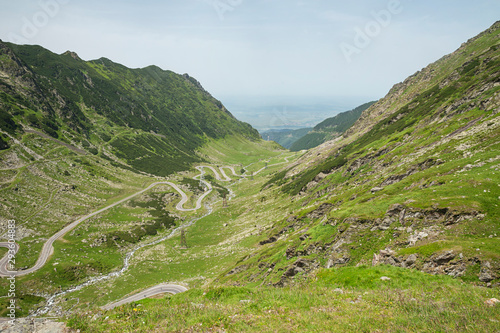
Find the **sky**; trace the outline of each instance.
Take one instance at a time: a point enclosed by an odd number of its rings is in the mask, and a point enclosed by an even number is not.
[[[486,29],[500,18],[500,0],[352,0],[120,0],[0,0],[0,39],[21,44],[37,44],[59,54],[69,50],[76,52],[84,61],[105,57],[132,68],[141,68],[152,64],[181,74],[188,73],[197,79],[213,96],[229,103],[260,98],[269,100],[278,96],[282,99],[315,99],[344,100],[345,106],[383,97],[392,86],[434,61],[458,48],[462,43]]]

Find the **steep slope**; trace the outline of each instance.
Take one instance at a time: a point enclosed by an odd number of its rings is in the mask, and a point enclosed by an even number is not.
[[[376,102],[368,102],[352,110],[340,113],[333,117],[326,119],[314,127],[310,132],[293,143],[290,148],[291,151],[298,151],[313,148],[325,142],[333,139],[341,135],[358,120],[364,110],[365,110]]]
[[[253,140],[258,138],[258,133],[247,124],[238,121],[193,78],[186,74],[180,75],[152,66],[141,69],[130,69],[104,58],[93,61],[83,61],[75,53],[69,52],[57,55],[39,46],[23,46],[0,42],[0,124],[3,130],[15,136],[29,127],[38,129],[53,137],[91,153],[96,154],[127,164],[136,170],[158,175],[166,175],[186,168],[200,159],[194,156],[194,151],[205,144],[209,139],[219,139],[232,134],[241,135]],[[0,145],[6,149],[8,143],[4,134]]]
[[[282,221],[277,221],[258,251],[238,263],[237,274],[230,274],[220,280],[255,281],[275,285],[284,285],[299,275],[324,267],[382,263],[455,276],[471,282],[498,284],[500,276],[500,251],[498,247],[500,180],[500,21],[491,28],[465,43],[455,52],[435,62],[391,89],[387,96],[368,108],[359,119],[343,136],[311,150],[291,166],[274,175],[264,187],[262,191],[278,191],[284,198],[291,194],[296,209],[288,208],[290,215]]]
[[[203,218],[188,231],[188,249],[179,251],[179,237],[145,250],[135,264],[136,274],[89,291],[72,295],[63,306],[83,309],[69,319],[70,327],[84,331],[282,331],[324,331],[487,332],[498,331],[500,307],[493,305],[499,296],[498,288],[480,288],[470,284],[499,287],[500,251],[498,247],[500,180],[499,44],[500,23],[462,46],[457,52],[438,61],[392,89],[387,96],[365,111],[359,121],[340,137],[311,150],[300,157],[291,153],[277,154],[273,160],[245,164],[246,171],[254,175],[231,185],[234,196],[228,205],[214,202],[212,214]],[[185,293],[123,306],[105,313],[96,306],[150,286],[137,287],[139,279],[151,284],[180,277],[188,278],[191,289]]]

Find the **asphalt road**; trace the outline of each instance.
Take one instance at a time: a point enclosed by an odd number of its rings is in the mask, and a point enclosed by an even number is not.
[[[171,182],[155,182],[146,188],[135,193],[110,205],[85,216],[69,224],[55,234],[46,241],[43,246],[38,259],[34,266],[24,270],[12,271],[8,270],[9,262],[8,252],[0,261],[0,277],[20,276],[32,273],[44,266],[50,256],[53,252],[53,243],[84,221],[133,198],[145,192],[158,185],[168,185],[175,189],[181,196],[181,199],[176,206],[177,210],[186,212],[200,209],[204,198],[210,194],[213,189],[210,183],[202,180],[206,187],[205,192],[197,199],[195,207],[189,209],[184,207],[189,198],[184,191],[175,184]],[[223,179],[214,167],[210,166],[199,166],[195,168],[202,173],[194,178],[198,178],[205,174],[204,167],[213,171],[217,180],[222,181],[232,181],[224,172],[222,168],[228,168],[236,175],[234,168],[230,166],[218,167],[224,177]],[[8,247],[8,243],[0,243],[0,247]],[[16,254],[20,247],[16,242]]]
[[[4,247],[8,249],[9,249],[9,251],[4,257],[0,260],[0,265],[1,267],[5,267],[9,266],[9,254],[13,255],[14,257],[13,259],[14,261],[12,264],[15,264],[15,257],[16,253],[19,251],[20,246],[16,243],[0,242],[0,247]],[[4,276],[9,277],[13,275],[11,274],[9,274]],[[11,248],[12,244],[14,244],[14,248]],[[12,251],[11,252],[10,250],[14,250]],[[4,277],[3,275],[0,276]]]
[[[65,227],[48,239],[43,246],[38,259],[34,266],[25,270],[15,271],[8,270],[9,262],[9,252],[0,260],[0,277],[20,276],[32,273],[44,266],[50,256],[53,252],[53,243],[84,221],[105,211],[131,199],[145,192],[158,185],[168,185],[175,189],[181,196],[180,202],[176,205],[176,209],[180,211],[193,211],[201,208],[203,199],[210,194],[213,189],[210,183],[200,180],[205,184],[206,188],[205,192],[197,199],[195,207],[190,209],[184,208],[184,204],[189,200],[188,196],[176,184],[169,182],[155,182],[146,188],[135,193],[110,205],[78,219]],[[140,300],[152,296],[163,293],[168,293],[175,294],[186,291],[188,289],[180,285],[165,284],[160,284],[116,302],[104,306],[103,309],[108,310],[120,305]],[[229,166],[219,167],[220,172],[223,177],[221,177],[216,169],[211,166],[199,166],[195,168],[202,172],[194,178],[199,178],[205,174],[204,168],[210,169],[214,174],[216,179],[220,181],[231,181],[231,178],[226,175],[223,168],[231,170],[234,176],[243,177],[246,176],[237,175],[233,167]],[[0,242],[0,247],[10,248],[10,244],[6,242]],[[19,251],[19,245],[15,243],[14,255]]]
[[[106,305],[101,308],[105,310],[110,310],[121,305],[137,301],[159,294],[166,293],[175,294],[183,292],[189,290],[184,287],[179,285],[167,284],[160,284],[125,298],[116,302],[111,303]]]
[[[155,182],[146,188],[133,194],[110,205],[85,216],[69,224],[55,234],[46,241],[43,246],[38,259],[34,266],[25,270],[11,271],[8,268],[8,252],[0,261],[0,277],[20,276],[32,273],[44,266],[49,257],[53,252],[53,243],[80,224],[82,222],[105,211],[131,199],[145,192],[158,185],[168,185],[174,188],[182,197],[180,202],[175,207],[180,211],[193,211],[201,208],[202,200],[212,191],[212,187],[208,182],[204,182],[208,188],[203,195],[198,198],[195,208],[189,209],[184,208],[184,204],[188,201],[188,197],[176,184],[169,182]],[[203,173],[202,167],[198,168]],[[5,243],[0,243],[1,246],[6,247],[6,246],[1,245]],[[17,245],[17,250],[20,248]]]

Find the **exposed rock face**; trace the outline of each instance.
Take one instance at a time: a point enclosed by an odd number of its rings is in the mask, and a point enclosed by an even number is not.
[[[433,160],[435,159],[427,159],[425,161],[412,166],[409,169],[406,173],[398,175],[392,175],[390,176],[382,182],[381,187],[384,187],[398,182],[409,176],[421,171],[423,171],[433,166],[438,165],[444,163],[441,159]]]
[[[341,265],[345,265],[346,264],[350,261],[350,257],[343,255],[343,256],[339,258],[335,258],[335,257],[329,259],[326,265],[326,268],[329,268]]]
[[[65,323],[61,322],[54,321],[49,319],[35,318],[27,319],[29,318],[17,318],[13,323],[9,322],[0,322],[0,331],[6,333],[58,333],[75,332],[75,331],[66,327]]]
[[[434,258],[431,256],[432,261],[438,265],[442,265],[447,263],[455,258],[456,254],[452,252],[454,251],[448,251],[444,253],[436,256]]]
[[[456,277],[462,276],[465,272],[467,268],[475,263],[475,259],[468,261],[460,259],[456,260],[456,254],[452,251],[446,251],[446,252],[434,254],[426,260],[422,268],[423,271],[432,274],[446,274],[451,276]]]
[[[409,267],[413,266],[416,262],[418,257],[417,256],[416,254],[412,254],[408,256],[404,262],[404,267]]]
[[[390,249],[386,249],[384,250],[380,250],[378,254],[375,253],[372,260],[372,266],[383,264],[395,266],[400,267],[413,267],[417,260],[417,254],[412,254],[406,257],[402,256],[396,256],[396,252]]]
[[[322,225],[331,225],[336,227],[337,233],[329,244],[314,243],[299,247],[295,246],[288,247],[284,254],[287,260],[297,257],[297,261],[283,272],[283,277],[278,284],[283,285],[287,279],[291,278],[300,273],[312,270],[307,264],[311,259],[306,259],[302,256],[309,256],[318,255],[326,260],[325,268],[349,265],[353,261],[349,252],[352,247],[352,238],[361,232],[385,232],[389,229],[394,230],[393,237],[397,238],[401,234],[402,236],[395,245],[401,247],[415,246],[422,241],[431,242],[438,241],[440,236],[449,225],[472,219],[482,219],[485,215],[475,211],[462,212],[443,208],[421,209],[399,204],[394,204],[389,207],[383,217],[374,219],[368,219],[353,217],[349,217],[341,221],[325,218],[334,205],[326,203],[321,205],[316,209],[305,215],[306,218],[318,219],[322,218]],[[437,253],[427,258],[416,253],[405,255],[397,255],[396,251],[390,248],[386,248],[375,253],[372,259],[372,265],[385,264],[405,268],[412,268],[433,274],[444,274],[456,277],[464,275],[468,267],[477,264],[477,259],[468,259],[453,251],[446,251]],[[275,242],[288,237],[286,234],[295,230],[300,229],[301,234],[296,237],[302,242],[307,242],[310,237],[307,228],[299,229],[304,226],[304,219],[290,216],[286,222],[293,222],[268,239],[261,242],[261,245]],[[481,273],[481,282],[490,282],[494,280],[493,270],[485,266]],[[267,266],[263,266],[261,270],[268,270]],[[416,227],[429,225],[417,230]]]
[[[317,219],[324,216],[333,206],[332,204],[328,203],[323,203],[316,209],[306,215],[309,218],[313,219]]]
[[[383,264],[406,268],[415,268],[431,274],[445,274],[454,277],[459,277],[464,275],[468,267],[478,264],[479,260],[476,258],[465,259],[462,254],[457,255],[454,251],[446,251],[441,253],[437,253],[424,260],[422,265],[418,263],[418,254],[411,254],[408,256],[396,256],[396,252],[390,249],[384,249],[373,255],[372,264],[373,266]],[[496,279],[489,262],[484,262],[477,280],[485,283],[490,282]]]
[[[277,237],[273,236],[272,235],[269,239],[261,241],[259,244],[259,245],[263,245],[275,242],[277,241]]]

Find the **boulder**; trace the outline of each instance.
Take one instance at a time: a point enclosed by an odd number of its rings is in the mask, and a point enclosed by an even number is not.
[[[407,267],[409,267],[415,264],[417,260],[417,256],[416,254],[412,254],[408,256],[404,262],[404,266]]]
[[[450,261],[454,259],[456,255],[452,252],[454,251],[448,251],[434,258],[433,259],[433,260],[436,264],[441,265],[445,264]]]

